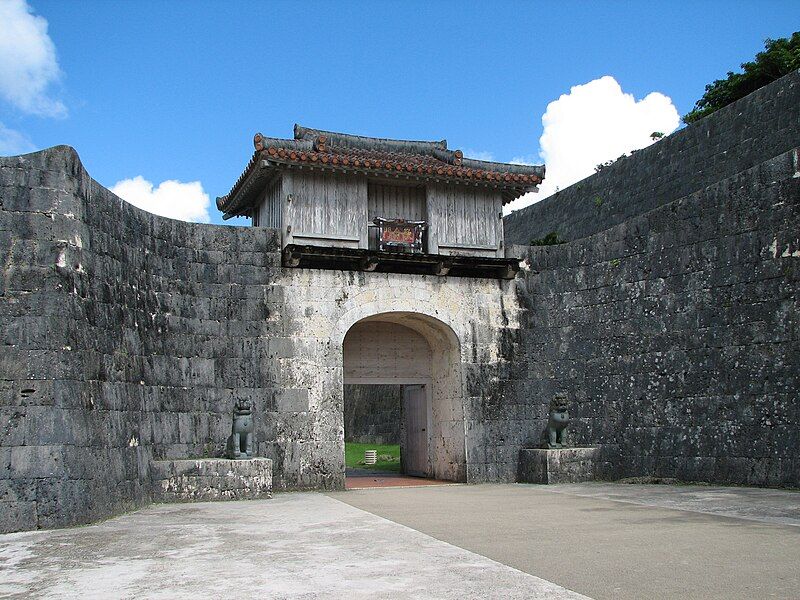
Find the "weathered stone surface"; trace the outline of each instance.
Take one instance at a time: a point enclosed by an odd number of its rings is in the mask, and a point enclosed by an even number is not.
[[[575,448],[549,449],[521,449],[519,457],[519,482],[542,484],[575,483],[590,481],[601,478],[602,474],[607,473],[608,452],[599,447],[577,447]]]
[[[4,491],[2,531],[83,524],[151,501],[151,461],[223,456],[235,401],[246,399],[256,407],[255,455],[273,460],[274,489],[341,489],[344,482],[342,341],[351,325],[380,313],[412,313],[440,324],[439,333],[456,341],[451,386],[439,412],[432,453],[454,458],[442,466],[448,478],[472,482],[516,480],[520,448],[538,445],[552,395],[563,390],[570,397],[570,444],[619,446],[619,474],[764,485],[800,485],[798,262],[800,258],[800,161],[797,150],[785,152],[798,138],[796,73],[744,99],[562,193],[565,202],[545,201],[506,221],[510,232],[522,218],[548,229],[552,221],[574,224],[570,243],[557,246],[508,248],[509,256],[525,256],[527,269],[516,281],[281,268],[278,230],[187,224],[151,215],[123,202],[88,176],[73,149],[62,146],[29,155],[0,159],[0,480],[14,483]],[[595,205],[591,190],[612,190],[619,201]],[[527,229],[520,239],[539,236]]]
[[[272,460],[263,458],[253,458],[240,460],[218,459],[196,459],[161,461],[153,461],[151,465],[151,476],[153,488],[153,500],[157,502],[189,502],[198,501],[260,499],[272,497]]]
[[[464,422],[482,420],[474,399],[510,358],[502,344],[506,332],[518,327],[513,282],[461,278],[280,268],[279,232],[270,229],[210,226],[175,221],[148,214],[120,200],[89,177],[72,148],[58,147],[30,155],[0,159],[0,186],[14,194],[14,202],[0,198],[0,237],[2,260],[0,383],[0,478],[26,482],[43,510],[35,511],[38,527],[81,524],[150,502],[150,461],[223,456],[229,431],[235,401],[247,398],[256,408],[255,456],[273,459],[274,489],[341,489],[344,485],[342,390],[342,340],[349,327],[359,319],[383,312],[414,312],[436,320],[459,340],[457,369],[469,406],[444,416],[436,452],[446,452],[458,434],[462,445],[480,447],[485,441],[479,437],[464,438]],[[495,468],[497,457],[475,453],[469,474],[464,449],[459,460],[447,465],[456,479],[514,478],[516,455],[506,451],[502,471]],[[52,203],[26,205],[31,170],[60,183],[41,194],[53,194]],[[520,433],[507,436],[509,446],[522,441]]]
[[[0,500],[0,532],[6,532],[36,529],[38,524],[36,512],[36,502],[10,501],[4,501]]]
[[[361,443],[384,444],[400,444],[402,425],[402,387],[397,385],[344,385],[344,424],[346,440]]]
[[[800,257],[800,186],[796,150],[764,162],[744,172],[582,240],[556,246],[529,248],[526,256],[531,268],[518,283],[525,362],[524,386],[533,397],[545,397],[563,389],[571,400],[570,442],[577,445],[614,444],[620,446],[620,476],[649,475],[683,480],[781,486],[800,486],[798,391],[800,387],[800,298],[798,291],[798,261]]]

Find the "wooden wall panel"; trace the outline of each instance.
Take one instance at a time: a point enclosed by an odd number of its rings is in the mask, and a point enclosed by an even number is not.
[[[502,199],[500,192],[476,187],[432,185],[427,188],[427,211],[430,230],[429,251],[444,254],[460,254],[494,256],[502,256],[502,221],[499,215],[502,210]]]
[[[368,187],[368,218],[370,222],[376,217],[391,218],[400,218],[408,220],[424,220],[426,216],[425,203],[426,205],[425,187],[413,187],[386,185],[369,182]]]
[[[253,219],[253,226],[280,228],[282,227],[281,216],[281,204],[283,195],[281,178],[279,178],[269,185],[262,196],[262,201],[254,212]]]
[[[400,186],[369,182],[368,187],[368,219],[371,223],[375,217],[391,219],[397,218],[409,220],[426,220],[426,195],[424,187]],[[370,248],[378,249],[377,228],[370,228]]]
[[[467,186],[430,185],[426,188],[369,182],[365,178],[307,171],[289,171],[284,173],[282,186],[267,192],[259,210],[257,224],[261,226],[277,226],[282,228],[284,244],[303,244],[357,248],[369,248],[368,225],[376,216],[428,221],[427,251],[433,253],[478,256],[503,256],[502,237],[502,199],[499,191]],[[278,206],[282,206],[283,218],[279,215]]]
[[[285,199],[284,229],[291,225],[291,232],[284,237],[285,243],[344,246],[342,247],[367,247],[367,183],[363,178],[308,172],[293,172],[285,174],[291,178],[291,184],[285,188],[286,196],[291,195],[291,200]]]

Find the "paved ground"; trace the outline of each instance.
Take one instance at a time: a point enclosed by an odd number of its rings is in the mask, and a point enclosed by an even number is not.
[[[763,522],[800,526],[800,491],[757,488],[698,486],[691,485],[679,486],[653,485],[626,485],[610,483],[585,483],[583,484],[550,486],[549,491],[587,497],[599,498],[643,505],[713,514]]]
[[[469,598],[570,599],[584,598],[553,584],[352,507],[321,494],[282,494],[271,500],[259,501],[156,506],[91,526],[62,530],[0,535],[0,596],[10,598],[94,599],[141,598],[183,599],[220,598],[362,599],[433,598],[465,600]]]
[[[641,486],[618,484],[582,484],[563,486],[492,485],[363,490],[330,494],[334,498],[429,534],[434,537],[598,599],[719,598],[800,598],[800,493],[791,491],[677,486]]]
[[[346,598],[526,598],[570,599],[588,596],[599,599],[722,598],[800,598],[800,492],[755,489],[607,484],[578,484],[557,486],[493,485],[369,489],[327,494],[282,494],[265,501],[155,506],[95,525],[63,530],[0,535],[0,598],[161,598],[165,599],[235,597],[283,599]]]
[[[379,488],[394,487],[414,487],[432,485],[454,485],[453,482],[433,479],[409,476],[404,474],[393,472],[353,468],[346,469],[346,481],[345,486],[347,490],[365,489],[379,487]]]

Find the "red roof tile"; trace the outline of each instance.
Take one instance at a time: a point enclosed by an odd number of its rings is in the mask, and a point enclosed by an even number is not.
[[[340,171],[355,171],[380,175],[445,180],[455,183],[478,183],[503,188],[505,203],[533,189],[543,180],[544,167],[490,162],[464,158],[460,150],[448,151],[445,142],[416,142],[401,140],[389,140],[318,131],[295,126],[295,139],[266,138],[259,133],[254,136],[255,153],[228,195],[217,199],[218,208],[226,213],[226,217],[248,213],[258,191],[251,191],[250,178],[264,159],[268,168],[288,168],[309,166]]]

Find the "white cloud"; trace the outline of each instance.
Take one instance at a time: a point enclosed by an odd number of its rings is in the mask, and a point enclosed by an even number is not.
[[[30,152],[36,149],[33,143],[25,135],[18,131],[8,128],[0,121],[0,155],[15,155]]]
[[[467,149],[463,151],[463,153],[465,158],[468,158],[485,161],[495,161],[494,157],[492,153],[488,151],[475,150],[471,149]]]
[[[0,5],[0,85],[0,96],[23,112],[47,117],[65,117],[68,111],[63,103],[48,96],[48,87],[59,80],[61,75],[57,60],[55,47],[47,32],[48,26],[47,20],[40,16],[33,15],[32,10],[24,0],[1,0]]]
[[[533,165],[537,164],[537,157],[533,155],[525,155],[523,156],[517,156],[511,159],[510,163],[520,165]]]
[[[155,214],[181,220],[208,223],[210,219],[209,211],[210,201],[208,194],[204,191],[200,181],[189,182],[185,183],[174,180],[163,181],[155,188],[152,182],[145,180],[141,175],[120,181],[110,188],[112,192],[133,205]]]
[[[650,135],[654,132],[671,133],[679,126],[680,117],[670,98],[655,91],[638,101],[630,94],[624,93],[618,82],[612,76],[606,76],[572,88],[569,92],[549,104],[542,118],[543,128],[539,153],[546,166],[546,176],[538,194],[528,194],[508,206],[515,210],[544,198],[594,173],[597,165],[634,150],[643,148],[653,143]],[[520,162],[535,162],[529,157],[519,157],[513,160]]]

